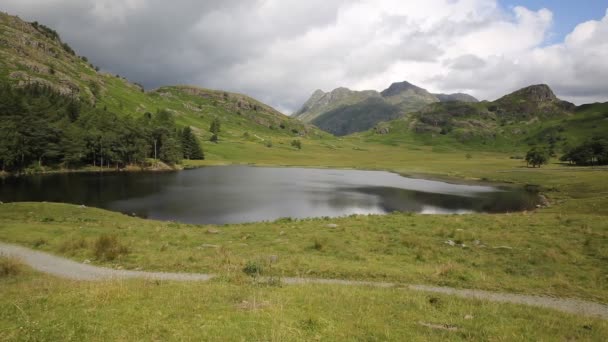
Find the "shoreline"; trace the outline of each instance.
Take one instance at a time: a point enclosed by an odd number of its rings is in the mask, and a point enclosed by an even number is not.
[[[114,168],[102,168],[87,166],[87,167],[72,169],[54,169],[32,172],[13,173],[4,171],[0,171],[0,179],[5,178],[34,176],[41,175],[63,174],[82,173],[136,173],[149,172],[153,173],[160,172],[174,172],[189,169],[183,165],[176,165],[172,166],[162,163],[162,167],[145,167],[143,168],[133,165],[118,169]]]

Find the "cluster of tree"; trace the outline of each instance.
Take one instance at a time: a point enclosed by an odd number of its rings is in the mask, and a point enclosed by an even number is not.
[[[532,164],[532,167],[539,167],[544,164],[548,163],[550,157],[550,153],[546,149],[539,147],[534,147],[528,151],[525,157],[526,162],[528,166]]]
[[[121,168],[127,165],[145,164],[147,158],[154,158],[170,164],[179,163],[183,158],[194,159],[203,159],[204,155],[196,138],[189,127],[182,129],[177,126],[171,113],[162,109],[155,114],[147,113],[137,118],[125,115],[120,115],[82,103],[73,98],[62,96],[48,87],[34,84],[20,89],[3,84],[0,88],[0,169],[4,171],[18,172],[32,166],[60,166],[71,168],[86,165]]]
[[[561,161],[565,161],[577,165],[608,165],[608,139],[597,137],[571,149],[560,158]]]
[[[36,30],[48,38],[52,40],[56,40],[60,42],[63,49],[67,52],[72,55],[75,55],[75,51],[66,43],[62,42],[60,37],[58,33],[54,30],[42,24],[40,24],[36,21],[35,21],[31,23],[31,24]]]

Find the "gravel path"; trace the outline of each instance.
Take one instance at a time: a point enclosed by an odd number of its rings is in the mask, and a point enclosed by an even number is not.
[[[89,265],[75,262],[64,258],[18,246],[0,243],[0,255],[15,257],[36,270],[63,278],[75,280],[89,281],[119,279],[137,278],[161,280],[188,281],[206,281],[214,277],[213,275],[205,274],[174,273],[119,270]]]
[[[354,286],[370,286],[386,288],[406,288],[411,290],[444,294],[465,298],[471,298],[497,302],[520,304],[546,308],[579,315],[597,317],[608,320],[608,305],[584,300],[494,292],[479,290],[471,290],[421,285],[411,285],[387,282],[360,281],[352,280],[333,279],[299,278],[287,277],[280,279],[282,283],[291,285],[310,284],[332,284]],[[0,242],[0,255],[12,257],[22,260],[26,264],[36,270],[63,278],[84,281],[89,281],[136,278],[181,281],[207,281],[213,278],[213,274],[173,273],[118,270],[79,263],[60,257],[18,246]]]

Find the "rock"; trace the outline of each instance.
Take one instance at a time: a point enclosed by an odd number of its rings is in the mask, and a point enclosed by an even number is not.
[[[549,207],[550,205],[550,203],[546,197],[546,196],[542,195],[539,195],[539,205],[545,207]]]
[[[82,208],[86,208],[86,205],[83,204],[78,207]]]
[[[378,134],[383,135],[391,133],[389,127],[383,126],[385,127],[375,127],[375,133]]]
[[[210,228],[209,230],[208,228],[206,232],[209,234],[219,234],[220,232],[219,230]]]
[[[92,262],[88,259],[86,259],[82,262],[85,264],[89,264]]]
[[[286,232],[282,231],[278,234],[281,236],[285,235],[285,233]]]
[[[509,246],[495,246],[497,247],[493,247],[493,249],[501,249],[512,250],[513,248]]]
[[[450,245],[451,246],[456,246],[456,243],[452,240],[448,240],[443,243]]]
[[[208,244],[201,244],[203,245],[199,246],[199,249],[208,248],[219,248],[219,246],[218,245]]]
[[[468,315],[468,314],[464,316],[464,319],[467,320],[472,320],[474,317],[472,315]]]
[[[273,255],[269,256],[269,262],[272,263],[276,263],[278,260],[278,256],[276,255]]]
[[[339,225],[335,224],[331,223],[333,224],[327,224],[326,226],[329,228],[337,228],[338,226]]]

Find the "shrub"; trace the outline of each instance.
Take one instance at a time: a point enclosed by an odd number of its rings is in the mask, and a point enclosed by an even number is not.
[[[267,140],[265,143],[265,146],[269,148],[271,148],[273,145],[271,140]]]
[[[129,253],[129,251],[127,247],[120,243],[116,236],[106,235],[101,235],[95,242],[93,245],[93,250],[95,257],[99,260],[104,260],[111,261],[122,255],[125,255]]]
[[[301,149],[302,147],[302,145],[300,140],[296,139],[291,142],[291,146],[296,147],[294,148]]]
[[[3,278],[17,275],[22,272],[23,268],[22,264],[17,260],[11,258],[1,257],[0,258],[0,278]]]
[[[243,272],[248,275],[254,277],[261,275],[263,272],[263,267],[260,263],[253,261],[248,261],[246,265],[243,269]]]
[[[317,238],[315,238],[313,242],[313,249],[317,250],[318,251],[322,251],[324,249],[324,245],[322,241]]]

